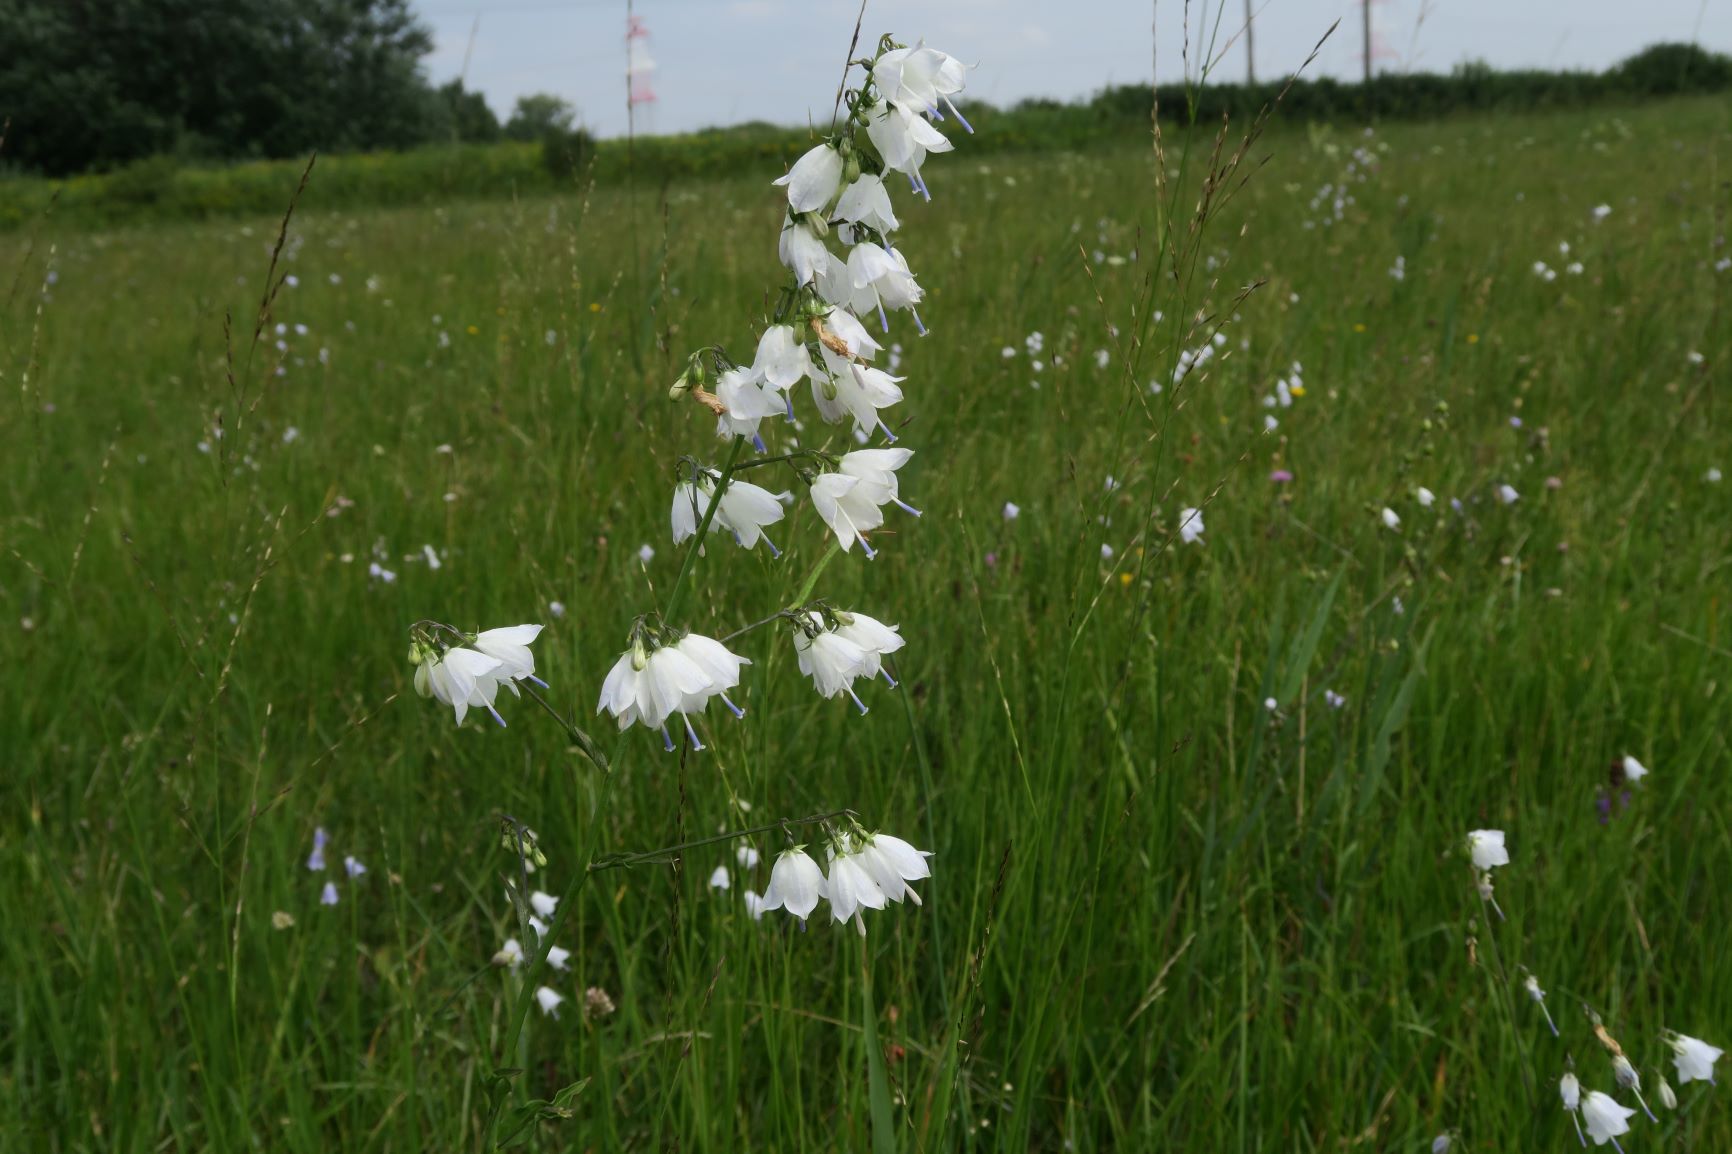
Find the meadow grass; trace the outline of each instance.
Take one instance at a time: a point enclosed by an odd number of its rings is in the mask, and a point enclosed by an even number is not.
[[[277,269],[291,273],[252,348],[277,221],[80,233],[46,225],[4,239],[0,744],[7,752],[0,844],[0,1145],[19,1150],[458,1150],[481,1143],[490,1075],[509,1066],[520,1102],[587,1078],[567,1120],[526,1131],[537,1149],[825,1150],[1420,1150],[1445,1129],[1475,1150],[1574,1148],[1553,1087],[1571,1055],[1588,1087],[1613,1088],[1580,1006],[1597,1009],[1650,1081],[1670,1068],[1662,1028],[1724,1041],[1732,1031],[1725,602],[1732,582],[1726,421],[1727,106],[1687,100],[1629,110],[1409,124],[1374,133],[1276,127],[1250,156],[1269,159],[1194,245],[1185,240],[1205,136],[1162,213],[1151,151],[933,162],[934,203],[900,205],[932,335],[897,332],[908,400],[886,414],[916,453],[903,494],[926,513],[826,567],[820,593],[902,626],[901,693],[874,684],[866,718],[811,692],[781,631],[747,636],[746,721],[709,717],[701,755],[631,731],[610,786],[528,702],[462,727],[412,690],[407,625],[428,616],[470,628],[545,621],[537,652],[554,704],[583,724],[634,617],[664,600],[681,563],[666,526],[677,458],[722,458],[711,420],[666,395],[690,348],[719,339],[746,358],[777,279],[772,172],[679,186],[362,216],[320,211],[316,167]],[[601,852],[637,851],[841,806],[936,853],[924,901],[852,928],[746,914],[782,837],[761,835],[755,872],[722,844],[591,879],[566,915],[562,1018],[531,1017],[515,1054],[503,1052],[518,981],[488,960],[515,933],[500,815],[533,826],[550,861],[535,882],[562,891],[605,792]],[[826,546],[804,500],[779,533],[783,560],[713,542],[676,624],[719,636],[786,603]],[[1732,1107],[1696,1084],[1625,1148],[1724,1149]],[[1507,829],[1512,852],[1489,920],[1459,847],[1472,827]],[[895,1129],[871,1133],[867,1027],[885,1054]],[[1520,991],[1521,966],[1545,983],[1561,1040]],[[1176,385],[1173,365],[1219,328],[1219,352]],[[1304,387],[1290,408],[1264,406],[1297,360]],[[329,872],[304,868],[315,826],[331,830]],[[1626,753],[1654,771],[1633,790],[1608,777]],[[1180,508],[1203,508],[1203,541],[1178,541]],[[1168,227],[1194,263],[1155,265]],[[605,989],[617,1011],[584,1016],[587,988]],[[807,412],[807,439],[852,447]]]

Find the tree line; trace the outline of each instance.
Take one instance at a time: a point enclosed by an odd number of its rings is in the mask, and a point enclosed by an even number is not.
[[[344,152],[399,151],[436,143],[541,139],[545,134],[573,134],[574,111],[563,99],[545,94],[524,97],[503,125],[481,95],[457,81],[434,87],[420,65],[434,43],[407,0],[0,0],[0,122],[9,121],[0,163],[52,176],[121,167],[143,158],[166,155],[188,162],[302,156],[314,150]]]

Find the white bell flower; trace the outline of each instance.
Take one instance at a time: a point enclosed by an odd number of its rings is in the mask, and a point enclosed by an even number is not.
[[[1628,1121],[1637,1111],[1622,1106],[1607,1094],[1595,1090],[1587,1093],[1581,1104],[1581,1116],[1589,1135],[1596,1145],[1603,1146],[1609,1141],[1620,1148],[1615,1136],[1629,1132],[1630,1128]]]
[[[649,653],[636,645],[621,655],[605,680],[596,711],[614,714],[622,731],[635,722],[662,733],[665,747],[671,752],[675,746],[665,724],[672,715],[702,708],[698,703],[719,692],[710,674],[677,646],[664,646]],[[686,729],[696,748],[704,748],[687,720]]]
[[[821,323],[829,333],[843,344],[851,357],[870,361],[882,347],[853,314],[840,307],[833,307],[821,316]]]
[[[687,694],[681,705],[681,713],[695,713],[704,711],[710,697],[719,697],[727,709],[737,718],[744,717],[744,710],[728,698],[728,691],[737,687],[740,681],[740,669],[752,661],[731,652],[719,641],[702,635],[686,634],[674,647],[699,667],[710,681],[705,689]]]
[[[918,905],[923,904],[917,892],[906,883],[930,877],[930,869],[926,860],[931,855],[929,851],[920,851],[902,839],[880,833],[855,836],[853,840],[853,856],[889,900],[900,903],[906,897]]]
[[[498,659],[464,647],[451,647],[436,657],[429,658],[417,667],[415,682],[418,692],[453,708],[457,723],[461,724],[470,706],[485,706],[502,727],[504,723],[492,706],[497,689],[496,675],[504,668]]]
[[[804,217],[797,220],[791,216],[785,218],[778,244],[779,261],[794,273],[798,284],[802,286],[813,283],[834,259],[828,250],[823,239]]]
[[[867,541],[865,534],[883,524],[884,518],[881,506],[890,498],[878,488],[861,482],[860,478],[839,472],[824,473],[811,484],[810,494],[813,505],[819,516],[835,534],[844,551],[848,551],[857,540],[869,560],[877,555]]]
[[[1435,494],[1427,488],[1421,486],[1416,489],[1415,495],[1417,500],[1421,507],[1428,508],[1432,507],[1435,501]]]
[[[913,48],[896,49],[883,53],[872,65],[872,78],[879,91],[886,99],[941,118],[940,101],[946,106],[969,133],[974,131],[949,98],[962,91],[966,81],[966,66],[954,57],[921,44]]]
[[[817,863],[800,846],[780,853],[772,868],[770,881],[762,898],[761,912],[783,909],[804,922],[827,894],[825,878]]]
[[[1626,755],[1622,760],[1622,770],[1625,781],[1632,784],[1637,783],[1648,774],[1649,770],[1638,760],[1634,756]]]
[[[1497,486],[1496,495],[1500,503],[1507,505],[1515,504],[1519,499],[1519,493],[1506,482]]]
[[[897,626],[889,626],[863,613],[838,611],[835,615],[838,624],[834,632],[837,636],[858,646],[864,654],[863,675],[869,677],[883,676],[893,689],[898,684],[882,666],[882,656],[901,650],[906,640],[899,634]]]
[[[1472,830],[1467,836],[1467,846],[1476,869],[1487,871],[1495,867],[1507,865],[1510,860],[1505,844],[1505,836],[1502,830]]]
[[[825,698],[833,698],[846,692],[863,715],[868,709],[851,688],[853,680],[863,676],[870,677],[873,660],[859,644],[825,628],[823,617],[816,612],[808,612],[795,635],[795,642],[799,671],[812,678],[816,690]]]
[[[545,688],[547,684],[535,676],[535,659],[529,648],[544,628],[538,624],[525,624],[486,630],[476,635],[473,645],[475,650],[500,662],[500,668],[491,675],[517,693],[512,681],[527,680]]]
[[[535,992],[535,998],[543,1014],[558,1019],[558,1007],[564,1000],[563,996],[549,987],[541,986]]]
[[[951,142],[911,108],[888,101],[879,101],[867,111],[867,134],[888,168],[906,174],[916,192],[929,201],[931,194],[919,172],[928,154],[947,152],[953,148]]]
[[[839,150],[827,142],[813,148],[800,157],[785,176],[773,181],[773,185],[787,187],[790,212],[797,213],[821,210],[837,195],[843,176],[844,160]]]
[[[893,406],[903,400],[903,391],[897,386],[905,379],[876,368],[836,356],[825,348],[823,358],[829,374],[816,373],[812,378],[813,399],[823,419],[833,424],[851,415],[856,433],[868,435],[875,429],[881,429],[889,442],[894,443],[896,438],[880,416],[880,410]]]
[[[863,242],[853,246],[847,259],[847,270],[853,290],[869,299],[878,312],[882,329],[887,332],[889,327],[886,310],[912,309],[925,296],[902,256],[893,249],[886,249],[872,242]],[[925,332],[916,313],[912,313],[918,330]],[[862,299],[857,295],[853,303],[860,304]]]
[[[554,917],[560,898],[538,890],[530,894],[530,906],[538,916],[545,919]]]
[[[570,951],[559,946],[550,946],[547,955],[547,964],[557,971],[568,971],[569,965]]]
[[[884,910],[888,899],[884,891],[866,870],[857,856],[852,853],[843,853],[832,858],[826,882],[826,893],[831,905],[833,916],[838,923],[845,923],[853,919],[860,934],[865,936],[865,927],[860,912],[864,909]]]
[[[518,940],[514,938],[508,938],[504,943],[501,949],[494,954],[490,963],[496,966],[509,966],[513,969],[519,968],[524,960],[524,953]]]
[[[725,891],[731,889],[731,875],[725,865],[718,865],[710,876],[708,884],[710,888]]]
[[[1587,1142],[1583,1132],[1579,1113],[1581,1096],[1579,1081],[1572,1072],[1566,1072],[1560,1079],[1558,1089],[1563,1106],[1570,1115],[1575,1127],[1580,1144],[1585,1147]]]
[[[1613,1056],[1612,1061],[1615,1079],[1620,1087],[1632,1091],[1636,1097],[1639,1104],[1650,1120],[1657,1123],[1658,1119],[1647,1105],[1641,1093],[1640,1077],[1634,1066],[1625,1055],[1620,1053]]]
[[[731,480],[711,521],[712,530],[718,528],[731,534],[741,547],[751,550],[762,539],[774,556],[780,556],[780,551],[763,532],[764,527],[782,521],[786,511],[779,496],[759,486],[737,479]],[[682,482],[676,486],[670,516],[673,543],[677,545],[695,535],[699,524],[707,509],[721,474],[706,469],[698,478],[697,484]]]
[[[805,343],[797,338],[794,328],[784,323],[768,326],[760,337],[750,371],[752,377],[786,393],[800,378],[814,375],[814,367]]]
[[[871,174],[863,174],[843,191],[833,215],[838,220],[867,227],[886,234],[899,228],[899,223],[894,214],[890,198],[881,177]]]
[[[1192,544],[1201,540],[1205,530],[1202,511],[1196,508],[1185,508],[1180,511],[1178,530],[1183,543]]]
[[[764,418],[785,414],[787,406],[782,395],[754,380],[748,370],[731,369],[721,375],[717,382],[716,395],[724,410],[718,416],[718,436],[725,439],[742,436],[751,438],[761,452],[764,444],[759,435],[759,425]]]
[[[1713,1071],[1714,1064],[1725,1053],[1722,1049],[1696,1038],[1677,1034],[1671,1034],[1665,1039],[1673,1051],[1678,1080],[1681,1085],[1694,1081],[1715,1082]]]
[[[765,911],[765,898],[748,888],[742,894],[743,903],[749,916],[755,921],[761,920]]]
[[[1401,523],[1399,515],[1389,508],[1385,506],[1380,513],[1380,517],[1385,527],[1393,531],[1398,531]]]

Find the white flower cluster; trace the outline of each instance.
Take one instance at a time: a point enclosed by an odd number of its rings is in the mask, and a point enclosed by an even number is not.
[[[487,630],[473,635],[444,631],[465,644],[451,645],[444,634],[424,621],[414,629],[410,661],[416,666],[415,686],[419,694],[453,708],[456,721],[461,725],[469,708],[484,708],[502,728],[506,724],[493,705],[502,684],[520,697],[518,682],[527,681],[544,688],[547,684],[535,676],[535,662],[528,646],[538,638],[543,626],[528,624]]]
[[[533,912],[526,918],[532,937],[530,945],[534,950],[550,937],[547,919],[554,919],[560,898],[538,890],[529,894],[529,907]],[[508,937],[491,958],[492,965],[508,968],[513,975],[518,972],[527,957],[524,947],[516,937]],[[535,999],[544,1016],[558,1018],[558,1008],[566,997],[548,985],[541,985],[534,992]],[[571,951],[549,943],[546,954],[546,963],[556,971],[568,972]],[[507,899],[515,905],[514,894],[507,892]]]
[[[1629,1132],[1636,1109],[1624,1106],[1610,1094],[1594,1089],[1584,1094],[1577,1074],[1568,1070],[1558,1083],[1561,1104],[1571,1116],[1583,1146],[1591,1138],[1596,1147],[1610,1143],[1621,1150],[1617,1137]],[[1504,830],[1480,829],[1469,832],[1464,841],[1464,850],[1473,867],[1476,887],[1482,900],[1502,918],[1493,895],[1492,870],[1510,865],[1511,859]],[[1714,1083],[1713,1068],[1724,1050],[1699,1039],[1667,1031],[1662,1037],[1671,1053],[1679,1086],[1695,1081]],[[1614,1081],[1619,1089],[1630,1092],[1651,1121],[1659,1122],[1643,1097],[1641,1079],[1633,1062],[1590,1010],[1596,1040],[1608,1052]],[[1530,1000],[1538,1006],[1554,1038],[1561,1035],[1545,1004],[1546,993],[1532,973],[1525,975],[1522,984]],[[1626,755],[1619,764],[1627,781],[1637,782],[1649,772],[1635,758]],[[1656,1088],[1663,1108],[1676,1109],[1678,1095],[1662,1076]]]
[[[853,921],[862,937],[866,932],[862,911],[884,909],[889,902],[901,903],[905,898],[922,905],[919,895],[908,883],[929,877],[928,851],[920,851],[902,839],[880,833],[868,833],[858,828],[833,836],[827,848],[828,875],[801,845],[782,852],[772,869],[771,878],[756,913],[782,909],[804,922],[822,901],[829,901],[833,918],[838,924]]]

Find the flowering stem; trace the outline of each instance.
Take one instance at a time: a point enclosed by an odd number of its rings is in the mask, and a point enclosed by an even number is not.
[[[665,860],[686,850],[788,828],[822,823],[841,817],[857,819],[858,815],[848,808],[797,819],[784,819],[756,827],[722,833],[654,850],[631,854],[610,855],[592,860],[587,869],[592,872],[633,866]]]
[[[840,546],[833,540],[827,551],[818,561],[792,600],[792,604],[803,605],[808,601],[819,577],[827,566],[840,553]]]
[[[516,687],[538,705],[566,730],[567,734],[589,760],[598,768],[606,772],[610,766],[609,760],[586,732],[563,716],[531,686],[522,682],[515,682]]]

